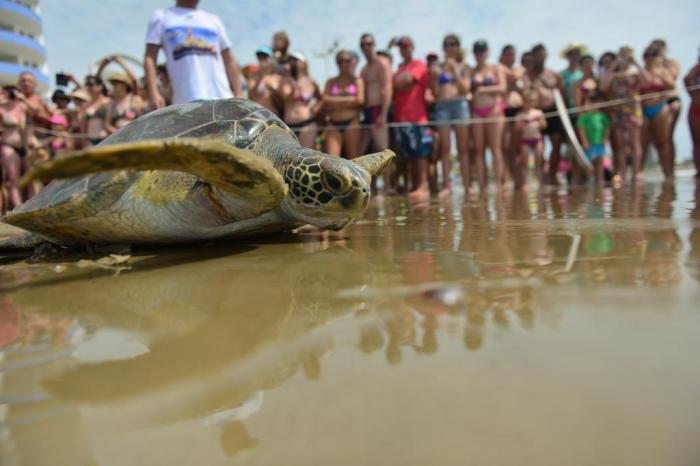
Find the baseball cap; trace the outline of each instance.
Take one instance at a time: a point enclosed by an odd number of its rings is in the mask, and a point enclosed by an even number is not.
[[[476,53],[484,52],[488,50],[488,44],[485,40],[482,39],[476,40],[473,45],[473,52]]]
[[[261,46],[256,50],[255,54],[258,55],[262,54],[267,56],[270,57],[273,55],[272,49],[269,47],[265,46]]]

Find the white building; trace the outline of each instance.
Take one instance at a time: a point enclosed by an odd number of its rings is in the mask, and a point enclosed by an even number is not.
[[[41,93],[47,93],[49,86],[49,79],[47,75],[46,54],[42,32],[42,22],[40,14],[39,0],[0,0],[0,84],[4,85],[16,83],[19,73],[26,70],[30,71],[36,76]]]

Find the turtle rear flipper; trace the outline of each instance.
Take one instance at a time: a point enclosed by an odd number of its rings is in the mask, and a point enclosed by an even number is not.
[[[75,153],[71,156],[51,161],[37,166],[21,179],[22,186],[36,180],[46,181],[57,178],[68,178],[114,170],[133,170],[138,171],[161,170],[173,170],[192,174],[220,189],[236,196],[242,200],[253,202],[263,210],[275,208],[286,194],[286,184],[271,162],[246,149],[241,149],[220,140],[187,138],[176,138],[164,140],[139,141],[92,147]]]

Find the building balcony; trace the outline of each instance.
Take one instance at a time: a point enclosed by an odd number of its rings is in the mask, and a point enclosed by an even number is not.
[[[0,50],[3,56],[13,56],[18,58],[17,63],[21,65],[26,64],[26,62],[36,64],[37,67],[41,67],[46,61],[46,51],[44,47],[32,38],[20,35],[13,32],[5,31],[0,31]]]
[[[0,61],[0,84],[4,85],[11,84],[16,84],[18,80],[19,74],[25,71],[30,71],[36,78],[39,91],[42,94],[47,92],[49,88],[49,77],[41,71],[41,70],[20,65],[13,63],[4,62]]]
[[[9,0],[0,0],[0,17],[4,23],[8,23],[25,32],[37,36],[41,35],[42,29],[42,21],[40,16],[31,8]],[[33,2],[25,2],[28,4],[33,4]]]

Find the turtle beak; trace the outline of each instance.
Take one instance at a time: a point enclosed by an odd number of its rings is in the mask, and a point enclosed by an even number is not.
[[[395,154],[392,150],[385,149],[384,151],[366,155],[350,160],[355,164],[361,166],[369,172],[371,176],[377,176],[389,165],[395,156]]]

